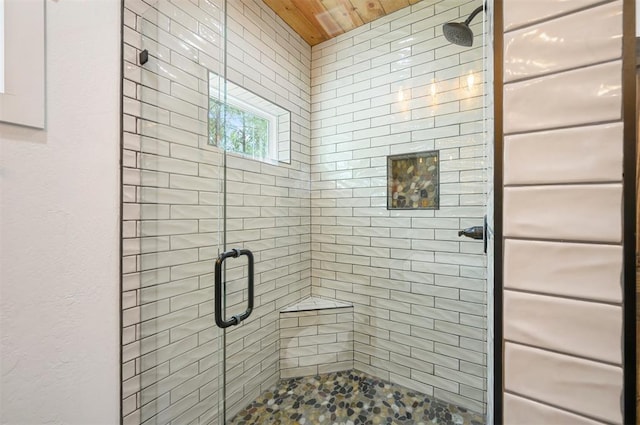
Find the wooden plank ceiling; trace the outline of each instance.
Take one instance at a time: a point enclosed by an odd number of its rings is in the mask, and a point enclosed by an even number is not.
[[[315,45],[403,8],[416,3],[422,0],[264,0],[265,3],[311,46]]]

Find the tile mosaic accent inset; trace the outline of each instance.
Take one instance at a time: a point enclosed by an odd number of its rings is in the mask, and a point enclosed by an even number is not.
[[[387,159],[387,178],[388,182],[387,195],[387,209],[439,209],[439,150],[388,156]]]
[[[266,425],[270,424],[291,425],[343,424],[354,425],[374,424],[423,425],[436,423],[443,425],[483,425],[485,421],[483,416],[397,385],[386,382],[357,371],[347,371],[314,376],[293,378],[281,380],[277,385],[261,395],[258,399],[242,410],[231,421],[231,425]]]

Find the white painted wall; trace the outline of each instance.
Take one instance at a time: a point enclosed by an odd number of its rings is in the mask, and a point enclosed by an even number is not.
[[[118,422],[119,410],[119,256],[119,112],[120,0],[84,1],[47,1],[47,127],[44,132],[4,124],[0,125],[0,258],[0,332],[1,346],[0,423],[5,424],[113,424]]]

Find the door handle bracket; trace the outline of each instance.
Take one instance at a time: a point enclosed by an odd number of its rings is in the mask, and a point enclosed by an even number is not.
[[[220,254],[216,260],[215,267],[215,304],[214,313],[216,325],[221,328],[225,328],[239,324],[250,316],[254,306],[254,258],[252,252],[246,249],[231,249],[231,250]],[[224,319],[223,305],[222,301],[223,297],[222,266],[225,260],[229,258],[237,258],[244,255],[248,257],[248,306],[244,313],[234,315],[228,320]]]

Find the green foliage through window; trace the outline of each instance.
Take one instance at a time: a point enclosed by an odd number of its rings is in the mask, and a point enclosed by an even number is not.
[[[210,142],[226,150],[240,153],[258,158],[267,158],[269,154],[269,120],[265,118],[227,103],[226,105],[216,99],[210,98],[209,107],[209,132]]]

